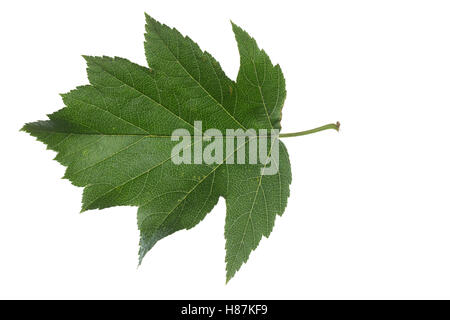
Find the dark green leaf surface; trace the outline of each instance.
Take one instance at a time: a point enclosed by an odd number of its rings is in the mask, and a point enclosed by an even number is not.
[[[139,260],[161,239],[179,230],[192,228],[210,212],[222,195],[226,200],[227,212],[225,225],[227,280],[231,279],[257,246],[262,236],[268,237],[273,228],[276,216],[282,214],[286,206],[291,178],[289,159],[285,146],[280,142],[280,157],[278,174],[272,175],[261,175],[262,164],[227,164],[226,160],[235,156],[238,150],[248,148],[248,140],[223,153],[222,160],[214,164],[173,164],[171,150],[179,142],[170,140],[174,129],[185,129],[194,134],[194,121],[202,120],[203,130],[215,128],[225,133],[225,129],[280,129],[281,111],[286,95],[284,79],[280,67],[273,65],[267,55],[245,31],[233,25],[241,59],[241,65],[236,83],[227,77],[216,60],[208,53],[201,50],[195,42],[146,15],[145,50],[149,68],[143,67],[121,58],[97,57],[85,57],[90,85],[80,87],[62,96],[66,107],[48,116],[49,120],[26,124],[23,129],[57,152],[56,160],[67,167],[65,177],[75,185],[84,188],[81,211],[118,206],[138,206],[138,224],[141,234]]]

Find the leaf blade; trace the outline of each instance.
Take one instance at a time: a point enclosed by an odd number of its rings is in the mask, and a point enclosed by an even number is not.
[[[23,129],[58,153],[55,159],[67,167],[64,177],[76,186],[83,187],[82,211],[126,205],[138,207],[138,226],[141,234],[139,260],[161,239],[179,230],[193,228],[211,211],[221,195],[226,199],[227,211],[225,230],[226,241],[227,281],[231,279],[258,245],[262,236],[268,237],[273,227],[276,214],[281,215],[286,205],[291,177],[289,160],[285,146],[281,144],[283,153],[278,176],[265,176],[261,175],[262,164],[231,165],[226,162],[242,148],[246,150],[248,141],[230,150],[224,150],[222,159],[214,164],[174,164],[172,149],[178,142],[170,136],[175,129],[183,129],[190,135],[196,134],[194,122],[201,119],[204,130],[215,128],[224,134],[227,129],[265,129],[278,128],[285,94],[284,81],[279,65],[274,67],[267,56],[243,30],[233,25],[241,57],[241,68],[236,83],[227,77],[216,60],[187,37],[147,16],[145,51],[150,68],[143,67],[119,57],[86,57],[89,85],[79,87],[61,96],[66,107],[48,116],[49,120],[26,124]],[[253,93],[245,71],[248,58],[242,48],[249,42],[255,50],[254,71],[259,90]],[[262,82],[259,76],[262,69],[265,75]],[[186,148],[192,151],[193,143]],[[266,82],[266,71],[270,81]],[[278,78],[275,87],[275,74]]]

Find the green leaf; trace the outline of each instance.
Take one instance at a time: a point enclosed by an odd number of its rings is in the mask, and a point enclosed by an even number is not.
[[[221,196],[225,198],[227,209],[225,229],[227,281],[232,278],[256,247],[263,236],[268,237],[273,228],[276,216],[282,214],[286,206],[291,178],[289,158],[285,145],[279,141],[279,167],[275,175],[263,175],[261,170],[269,163],[249,164],[232,164],[226,161],[244,149],[247,156],[251,138],[225,151],[216,164],[174,164],[172,150],[180,142],[170,139],[174,130],[183,129],[191,135],[199,135],[194,121],[202,121],[202,130],[217,129],[224,134],[227,129],[280,129],[281,111],[286,95],[284,78],[279,66],[274,66],[267,55],[245,31],[233,24],[233,28],[241,57],[241,65],[236,83],[229,79],[222,70],[218,62],[189,38],[146,15],[145,50],[149,68],[140,66],[122,58],[98,57],[86,57],[89,83],[61,96],[66,107],[48,116],[49,120],[27,123],[22,129],[57,152],[56,160],[67,167],[64,177],[76,186],[83,187],[82,211],[119,206],[138,206],[138,224],[141,235],[139,256],[141,260],[159,240],[177,231],[194,227],[212,210]],[[268,145],[270,156],[275,150],[278,140],[271,140]],[[192,151],[196,144],[191,141],[184,149]]]

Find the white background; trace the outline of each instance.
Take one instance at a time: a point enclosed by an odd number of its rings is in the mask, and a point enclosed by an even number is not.
[[[3,1],[0,5],[1,120],[0,298],[207,298],[290,298],[294,299],[337,298],[450,298],[450,3],[445,1],[199,1]],[[282,68],[287,81],[288,94],[283,113],[283,132],[300,131],[338,120],[342,123],[342,132],[327,131],[313,135],[285,140],[290,154],[293,176],[290,199],[283,217],[278,218],[270,239],[265,239],[230,283],[225,286],[224,235],[225,206],[223,201],[193,230],[179,232],[159,242],[137,270],[138,236],[135,207],[121,207],[79,214],[82,190],[61,179],[65,169],[52,159],[56,154],[19,130],[24,123],[40,119],[64,106],[58,94],[87,83],[83,54],[121,56],[145,66],[143,44],[144,12],[190,36],[217,59],[230,77],[235,79],[239,65],[239,58],[229,19],[245,28]]]

